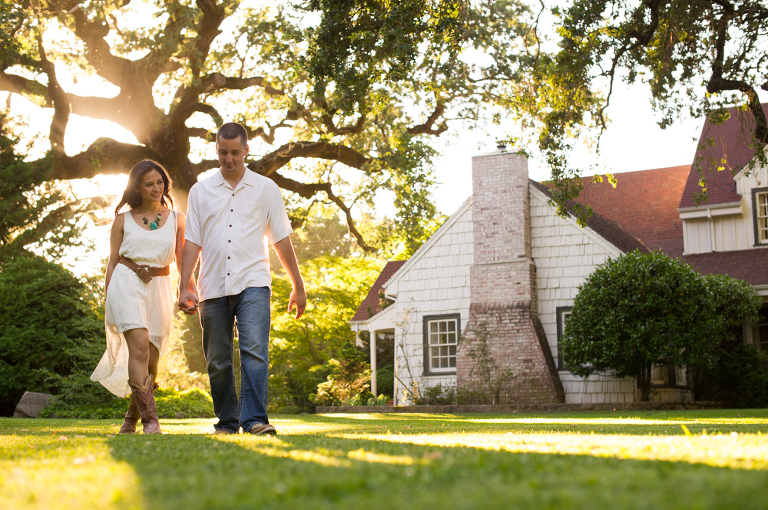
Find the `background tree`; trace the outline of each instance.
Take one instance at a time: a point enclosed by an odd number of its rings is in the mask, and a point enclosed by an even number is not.
[[[702,277],[689,266],[660,252],[646,253],[635,251],[608,262],[594,271],[580,287],[560,347],[566,367],[576,375],[587,376],[595,372],[614,370],[617,377],[633,376],[637,382],[639,401],[649,401],[651,389],[651,371],[654,366],[674,365],[683,366],[697,364],[710,367],[716,361],[718,345],[727,338],[732,325],[756,320],[762,301],[748,284],[725,277]],[[728,288],[735,290],[733,294],[722,292]]]
[[[212,156],[215,128],[226,119],[241,122],[248,128],[252,157],[249,168],[274,180],[289,196],[294,226],[301,223],[314,199],[332,202],[345,216],[350,231],[363,249],[373,249],[355,227],[350,208],[369,203],[379,189],[393,190],[398,213],[395,224],[407,239],[423,239],[430,233],[421,226],[436,215],[428,194],[433,181],[429,140],[447,131],[449,120],[478,120],[486,103],[492,103],[520,82],[520,71],[533,57],[526,52],[531,40],[527,8],[516,0],[484,0],[472,3],[455,0],[406,0],[401,2],[297,1],[247,8],[234,0],[203,0],[131,2],[127,0],[27,0],[20,3],[3,3],[0,9],[4,47],[0,55],[0,90],[19,94],[52,112],[47,179],[85,178],[106,173],[125,173],[139,158],[152,158],[163,164],[184,191],[195,183],[200,172],[219,166]],[[65,137],[71,114],[114,122],[131,132],[138,143],[122,143],[110,138],[98,138],[81,152],[70,156],[65,149]],[[102,89],[85,95],[73,92],[69,81],[98,77]],[[485,54],[482,65],[472,59],[473,52]]]
[[[33,391],[58,393],[68,376],[79,370],[90,373],[103,352],[105,343],[103,321],[103,315],[87,285],[60,266],[34,255],[15,259],[3,265],[0,275],[0,415],[11,415],[24,391]],[[109,394],[102,388],[102,393]]]
[[[556,8],[559,53],[540,56],[532,76],[534,85],[524,94],[509,99],[510,106],[526,112],[538,120],[538,144],[551,168],[555,187],[553,198],[563,214],[567,214],[564,203],[579,196],[583,182],[578,178],[585,170],[571,166],[567,156],[577,142],[582,141],[591,133],[599,136],[609,122],[606,114],[616,82],[622,79],[629,83],[640,80],[650,87],[654,109],[661,114],[660,127],[665,128],[687,113],[693,118],[708,117],[715,125],[724,122],[735,112],[727,108],[736,106],[736,112],[744,112],[742,143],[754,149],[759,163],[766,164],[766,154],[761,150],[768,141],[768,127],[757,89],[768,90],[768,53],[768,6],[761,0],[704,0],[692,2],[677,0],[653,0],[630,2],[614,0],[573,0],[563,9]],[[700,162],[701,186],[706,189],[706,173],[713,162],[715,168],[726,166],[724,161]],[[582,222],[589,213],[589,207],[576,211]],[[594,93],[599,87],[605,94]]]
[[[318,384],[325,382],[327,375],[338,372],[338,365],[327,365],[334,358],[343,368],[350,364],[357,366],[361,359],[365,363],[366,353],[362,351],[358,352],[354,345],[354,335],[347,322],[351,318],[383,266],[380,260],[358,257],[320,256],[305,261],[301,266],[308,296],[307,313],[297,322],[284,309],[292,287],[286,275],[273,275],[273,327],[270,350],[270,405],[277,407],[292,405],[303,411],[313,411],[314,403],[309,400],[310,394],[317,392]]]
[[[80,235],[84,224],[82,220],[86,214],[104,203],[103,197],[96,197],[83,200],[75,198],[54,182],[46,182],[44,178],[46,173],[45,161],[33,164],[23,161],[23,157],[15,152],[14,147],[18,140],[10,138],[6,125],[6,116],[0,113],[0,266],[17,257],[30,255],[29,249],[34,249],[55,260],[60,259],[67,249],[84,243]]]

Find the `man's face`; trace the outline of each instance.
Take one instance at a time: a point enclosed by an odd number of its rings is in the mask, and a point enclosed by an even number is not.
[[[226,174],[236,175],[244,171],[245,167],[244,161],[248,153],[248,144],[243,144],[240,137],[233,138],[235,139],[218,138],[217,143],[217,152],[218,158],[222,171]]]

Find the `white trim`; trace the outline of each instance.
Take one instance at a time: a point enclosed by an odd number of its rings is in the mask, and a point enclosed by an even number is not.
[[[604,238],[599,234],[589,227],[581,227],[572,216],[565,218],[561,218],[582,232],[595,242],[604,248],[610,251],[614,251],[617,256],[624,254],[621,250]],[[550,205],[549,204],[549,198],[541,191],[532,184],[529,183],[529,189],[533,194],[556,214],[556,208]]]
[[[386,308],[375,315],[364,321],[346,321],[353,329],[353,331],[368,331],[371,323],[383,317],[387,313],[395,309],[395,303],[393,303]],[[387,329],[388,328],[383,328],[380,330]]]
[[[449,228],[455,224],[459,217],[467,211],[472,206],[472,195],[465,200],[465,201],[438,229],[414,254],[413,256],[384,283],[382,287],[385,291],[385,296],[392,299],[396,299],[397,294],[390,294],[386,292],[387,287],[393,284],[415,264],[445,233]]]
[[[750,160],[746,163],[744,165],[740,171],[735,175],[734,176],[734,181],[736,181],[744,177],[748,169],[749,164],[756,156]],[[762,167],[757,167],[752,169],[751,170],[751,171],[755,171],[755,170],[759,171]],[[764,147],[764,152],[768,152],[768,147],[766,147],[765,149]]]
[[[768,296],[768,284],[764,284],[760,285],[753,285],[753,287],[759,296]]]
[[[743,215],[743,201],[738,202],[733,202],[693,207],[679,208],[678,211],[682,220],[691,219],[706,218],[712,216]]]

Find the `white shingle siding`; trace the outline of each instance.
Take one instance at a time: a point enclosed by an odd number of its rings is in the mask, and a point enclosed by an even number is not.
[[[539,316],[554,358],[558,357],[557,338],[557,321],[556,308],[572,306],[580,284],[600,265],[610,257],[614,258],[622,255],[620,251],[603,240],[596,239],[597,234],[587,228],[580,228],[573,219],[565,219],[558,217],[541,192],[531,187],[530,201],[531,215],[531,239],[532,257],[536,265],[538,304]],[[609,375],[594,375],[587,378],[580,378],[566,371],[560,371],[559,375],[566,394],[566,403],[596,403],[633,401],[632,379],[618,380]]]
[[[453,386],[456,382],[456,375],[431,375],[423,378],[423,338],[422,325],[424,315],[460,314],[462,329],[468,322],[470,298],[469,271],[473,261],[472,211],[470,206],[456,212],[458,217],[435,234],[428,245],[419,250],[402,274],[396,274],[393,278],[397,287],[397,318],[401,322],[408,308],[415,310],[406,335],[398,328],[396,332],[396,350],[399,379],[406,384],[411,384],[405,365],[405,356],[407,355],[413,379],[427,387],[440,384]],[[398,384],[397,403],[403,403],[403,384]],[[405,355],[400,346],[402,342],[405,348]]]

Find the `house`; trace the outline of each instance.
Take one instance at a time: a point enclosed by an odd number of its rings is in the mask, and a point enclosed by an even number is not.
[[[373,368],[377,338],[395,337],[395,402],[405,404],[404,391],[416,382],[421,388],[438,385],[468,385],[476,376],[467,344],[485,334],[496,365],[521,377],[512,399],[517,403],[596,403],[633,401],[635,389],[633,378],[616,378],[608,372],[581,378],[565,370],[557,347],[579,285],[604,261],[635,250],[661,250],[671,257],[679,257],[703,274],[726,274],[749,282],[762,296],[768,296],[768,168],[746,168],[754,153],[739,140],[742,122],[735,117],[721,126],[705,124],[702,133],[702,146],[691,165],[618,174],[618,188],[586,178],[580,200],[594,209],[586,227],[580,227],[573,218],[560,218],[549,202],[551,195],[546,185],[528,179],[527,157],[502,150],[472,157],[473,193],[408,261],[389,262],[349,324],[357,332],[370,331]],[[652,372],[656,399],[678,401],[692,398],[683,367],[659,367]],[[768,350],[768,323],[744,327],[744,340]],[[701,176],[706,177],[707,201],[695,202]],[[729,167],[721,171],[710,171],[710,162],[719,163],[726,154]],[[395,302],[382,310],[379,306],[379,291]],[[371,390],[376,393],[375,375]]]

